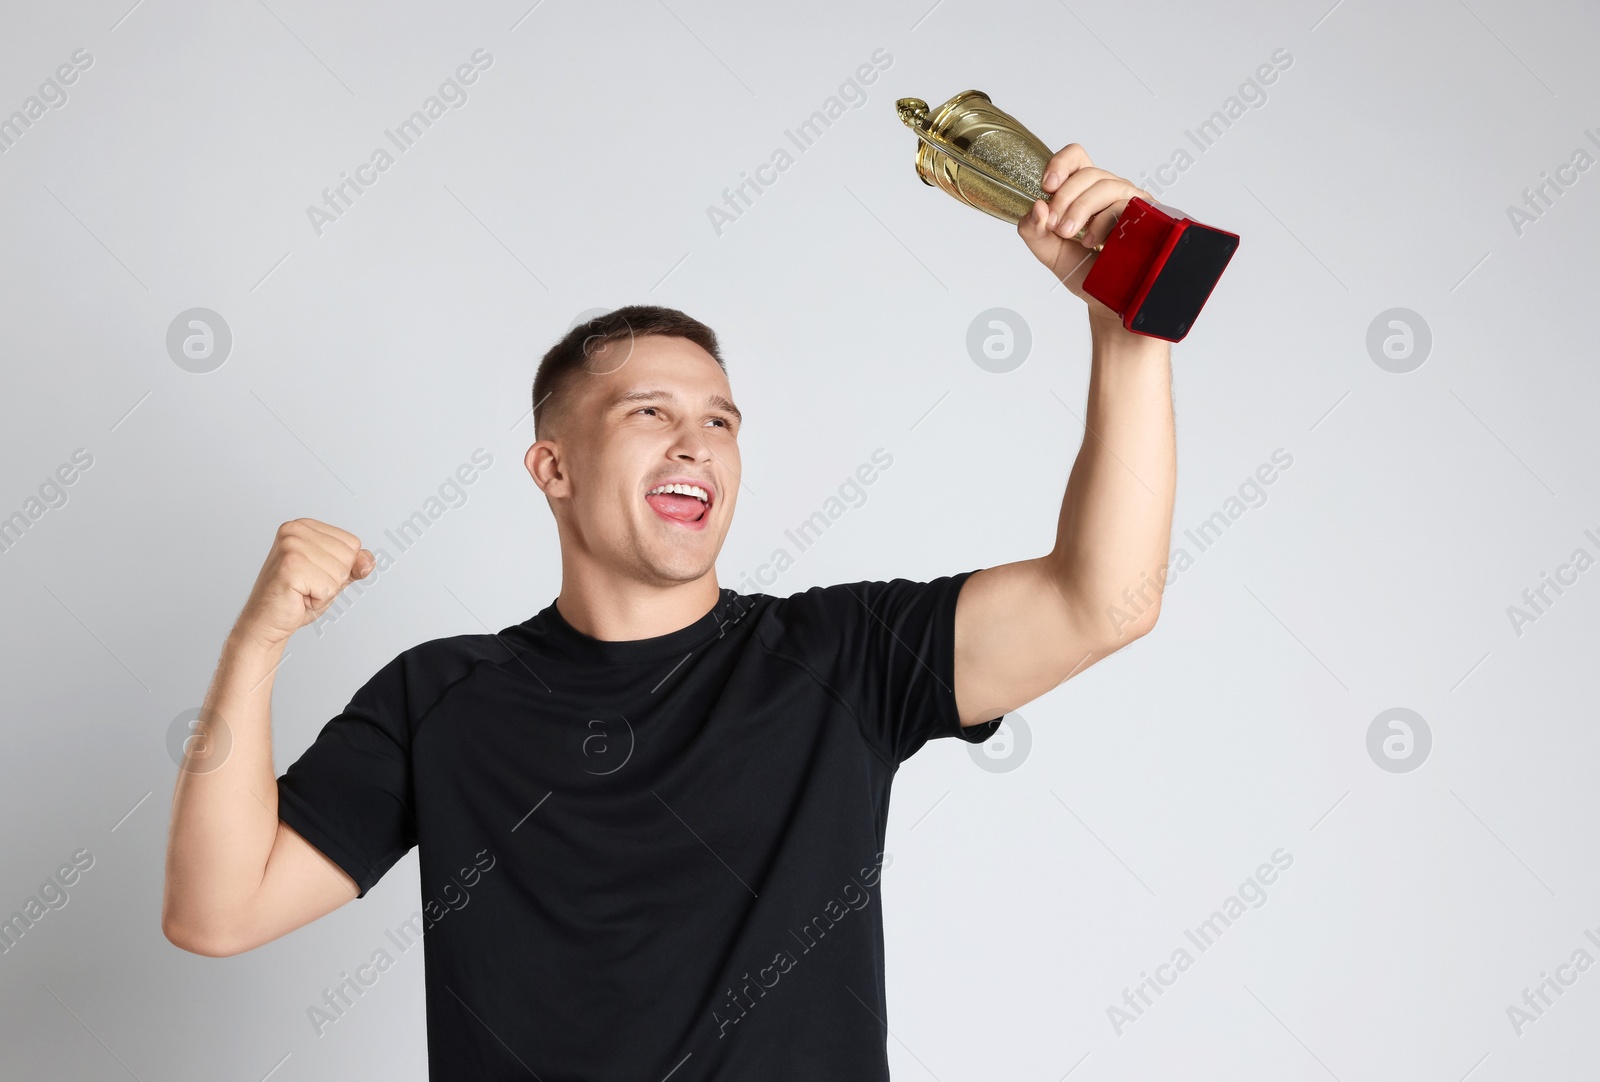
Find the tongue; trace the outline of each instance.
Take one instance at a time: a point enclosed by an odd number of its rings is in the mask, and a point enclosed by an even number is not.
[[[707,506],[696,497],[680,494],[662,493],[649,495],[646,499],[654,509],[666,516],[681,521],[692,521],[699,518]]]

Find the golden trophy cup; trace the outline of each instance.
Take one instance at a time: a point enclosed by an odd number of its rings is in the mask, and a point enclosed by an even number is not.
[[[1175,208],[1132,197],[1106,240],[1095,248],[1095,261],[1083,283],[1083,290],[1117,313],[1128,331],[1178,342],[1186,335],[1239,244],[1238,235],[1200,223]],[[934,108],[919,98],[901,98],[895,103],[899,119],[919,137],[915,166],[922,181],[989,215],[1015,224],[1030,212],[1035,200],[1050,200],[1040,181],[1053,154],[1048,146],[1012,116],[995,106],[983,91],[967,90]],[[1088,223],[1074,237],[1083,238]]]

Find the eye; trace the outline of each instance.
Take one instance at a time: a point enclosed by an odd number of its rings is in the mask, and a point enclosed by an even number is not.
[[[723,418],[718,417],[710,419],[725,428],[729,427],[727,420]]]

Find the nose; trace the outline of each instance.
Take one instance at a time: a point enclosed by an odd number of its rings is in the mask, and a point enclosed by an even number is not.
[[[709,462],[713,458],[708,444],[700,429],[692,424],[684,423],[679,428],[669,453],[670,457],[687,461],[703,463]]]

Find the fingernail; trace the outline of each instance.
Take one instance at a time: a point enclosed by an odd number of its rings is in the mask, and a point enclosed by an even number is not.
[[[1061,232],[1069,237],[1076,232],[1077,223],[1073,219],[1069,218],[1061,223]]]
[[[1042,183],[1042,187],[1047,191],[1053,191],[1059,181],[1058,175],[1054,172],[1049,172],[1045,174]]]

